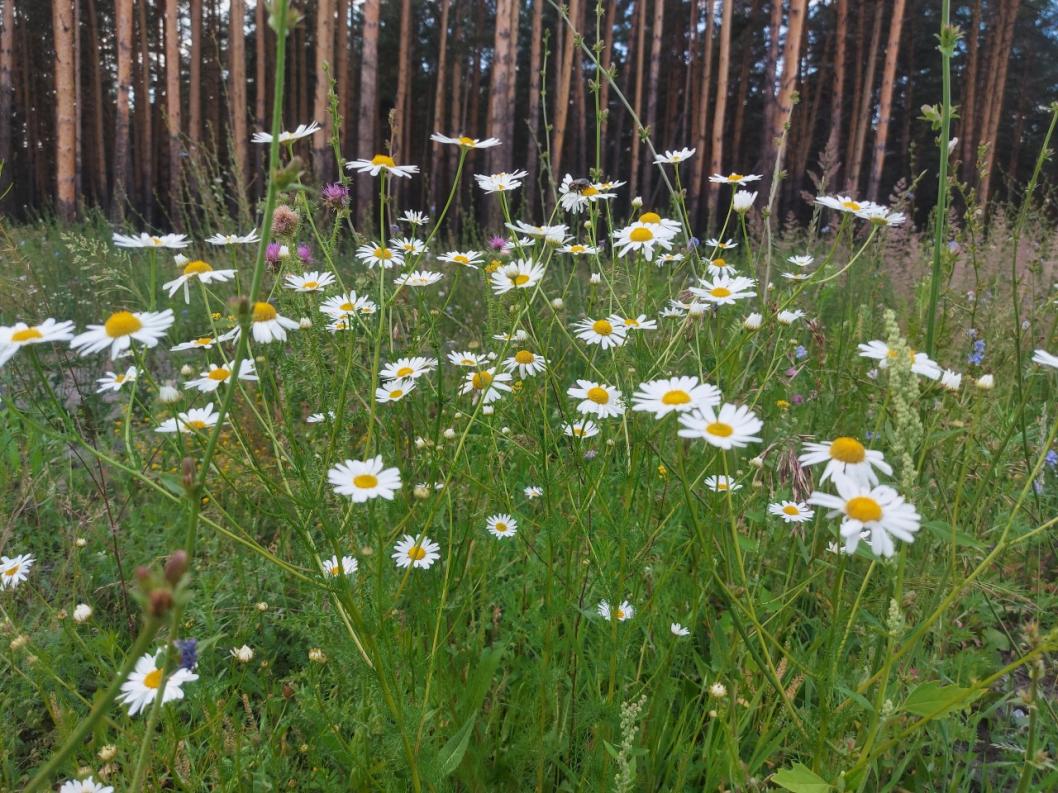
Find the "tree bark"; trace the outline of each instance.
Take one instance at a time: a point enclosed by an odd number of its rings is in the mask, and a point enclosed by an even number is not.
[[[181,76],[180,53],[179,10],[178,0],[166,0],[165,33],[166,68],[166,116],[168,137],[169,171],[169,210],[175,224],[178,218],[178,199],[180,192],[181,148]]]
[[[109,194],[106,152],[106,143],[104,109],[104,97],[102,83],[103,74],[101,48],[98,26],[96,0],[88,0],[88,21],[91,58],[90,63],[92,86],[92,103],[93,107],[92,118],[92,157],[93,189],[95,200],[102,206],[106,206]],[[0,117],[4,112],[0,107]]]
[[[760,10],[761,0],[753,0],[750,8],[749,25],[740,38],[740,48],[742,52],[737,83],[738,87],[735,102],[735,112],[731,137],[732,143],[731,161],[738,167],[742,157],[743,131],[745,109],[750,81],[750,67],[753,56],[752,35],[758,26],[757,19]]]
[[[14,61],[14,52],[15,0],[4,0],[2,19],[3,26],[0,30],[0,159],[4,163],[0,175],[0,196],[4,196],[4,192],[12,182],[12,114],[14,87],[13,71]],[[0,206],[11,203],[8,197],[0,197]]]
[[[728,78],[730,66],[730,53],[731,23],[734,0],[722,0],[723,4],[720,35],[717,92],[712,130],[711,157],[711,171],[718,174],[723,168],[723,137],[728,88]],[[711,228],[717,204],[718,194],[718,186],[709,182],[709,224]]]
[[[229,95],[232,119],[232,136],[234,143],[234,164],[239,184],[244,185],[248,177],[248,151],[249,139],[247,119],[247,100],[245,52],[245,0],[231,0],[231,14],[229,39],[230,73]]]
[[[633,30],[636,36],[635,51],[635,86],[633,102],[633,108],[636,121],[632,131],[631,150],[631,167],[629,173],[629,195],[635,197],[638,193],[638,181],[641,146],[639,125],[642,121],[642,107],[644,72],[644,60],[646,24],[646,8],[647,0],[636,0],[637,6],[633,24]]]
[[[344,145],[347,141],[348,129],[350,82],[350,60],[349,17],[351,6],[351,0],[338,0],[338,11],[336,25],[336,45],[335,64],[336,90],[338,101],[338,111],[340,118],[338,133],[339,138]]]
[[[441,0],[439,32],[438,61],[433,108],[433,118],[431,131],[446,134],[453,133],[445,129],[445,115],[447,91],[447,63],[449,18],[451,6],[450,0]],[[442,144],[431,142],[430,185],[428,200],[430,205],[435,204],[440,188],[440,180],[444,174]],[[530,148],[530,159],[535,154],[534,149]]]
[[[194,148],[201,140],[202,128],[202,99],[201,95],[202,73],[202,0],[191,0],[189,8],[190,18],[190,47],[188,98],[188,138]]]
[[[652,139],[660,147],[660,138],[657,127],[657,106],[658,100],[664,17],[664,0],[654,0],[654,11],[651,29],[651,47],[646,119],[645,124]],[[642,179],[644,192],[649,192],[651,186],[654,166],[651,158],[647,155],[644,162]]]
[[[147,7],[148,0],[140,0],[138,7],[140,88],[136,95],[135,109],[137,118],[139,143],[137,161],[140,165],[139,202],[141,209],[149,221],[153,219],[154,187],[153,146],[153,126],[152,109],[149,98],[151,94],[149,33]]]
[[[835,184],[841,167],[839,149],[841,140],[844,103],[847,28],[848,24],[848,0],[837,0],[835,31],[835,52],[833,70],[833,86],[830,109],[830,125],[824,158],[832,170],[828,176]]]
[[[333,129],[328,98],[331,77],[333,73],[334,49],[334,0],[319,0],[316,10],[315,61],[315,76],[313,118],[321,124],[324,133],[312,136],[313,167],[316,178],[322,182],[333,169],[333,154],[329,144]]]
[[[894,0],[879,99],[879,112],[867,196],[870,201],[877,201],[885,160],[892,107],[892,102],[897,62],[902,34],[902,27],[905,5],[905,0]]]
[[[380,0],[365,0],[362,8],[363,18],[362,49],[357,153],[358,157],[370,159],[375,152],[377,109],[377,65],[380,7]],[[370,205],[374,189],[371,180],[364,178],[357,181],[358,211],[362,216]]]
[[[76,214],[76,175],[75,156],[77,129],[77,112],[75,91],[74,38],[74,11],[71,0],[53,0],[52,6],[55,55],[56,127],[56,210],[60,219],[71,222]]]
[[[771,131],[774,127],[775,105],[776,98],[775,85],[781,39],[783,0],[772,0],[771,12],[769,22],[769,42],[764,71],[763,96],[763,139],[761,143],[761,170],[766,169],[771,149]]]
[[[884,8],[880,5],[875,8],[870,44],[866,57],[867,62],[860,97],[860,103],[855,116],[855,129],[852,139],[852,149],[846,168],[846,190],[856,198],[859,191],[859,180],[867,131],[870,121],[870,106],[873,93],[873,81],[877,63],[877,53],[880,42],[881,25]]]
[[[787,31],[783,51],[783,64],[778,95],[776,99],[766,149],[768,155],[764,161],[765,168],[770,172],[772,168],[782,170],[785,147],[779,146],[778,142],[791,115],[793,107],[793,99],[799,73],[802,37],[807,9],[807,0],[790,0],[787,22]]]
[[[117,77],[114,158],[114,198],[112,202],[113,219],[118,222],[124,218],[124,205],[126,200],[130,175],[130,115],[129,100],[132,87],[132,37],[133,33],[132,0],[115,0]]]
[[[264,2],[258,1],[255,8],[255,122],[257,129],[262,130],[267,129],[268,85],[268,55],[267,16]],[[267,151],[265,146],[255,146],[254,151],[254,173],[256,178],[263,174],[265,158]],[[264,195],[266,180],[262,178],[258,186],[258,195]]]
[[[410,0],[401,0],[400,30],[398,60],[398,81],[394,106],[391,154],[399,161],[408,159],[406,138],[410,124],[408,113],[412,52],[412,17]]]
[[[527,170],[528,174],[527,201],[531,210],[537,206],[539,177],[540,121],[541,91],[542,77],[541,73],[542,63],[543,9],[546,0],[532,0],[532,22],[530,42],[529,91],[527,120],[528,130],[528,143]]]
[[[691,219],[699,219],[704,191],[706,165],[709,161],[707,148],[709,139],[708,120],[712,74],[713,39],[715,20],[715,12],[713,0],[706,0],[705,12],[706,16],[706,23],[702,61],[702,75],[694,124],[694,136],[696,155],[692,177],[691,196]]]
[[[973,8],[970,27],[967,36],[968,53],[966,70],[963,79],[965,90],[961,111],[961,153],[963,178],[969,180],[975,167],[975,128],[977,96],[978,66],[980,50],[980,29],[982,0],[975,0]]]
[[[1010,54],[1012,48],[1014,28],[1021,0],[1007,0],[1002,29],[998,41],[999,48],[998,67],[995,74],[988,117],[989,123],[981,142],[988,145],[978,193],[978,198],[981,206],[986,206],[989,198],[998,132],[1005,95]]]
[[[573,31],[563,24],[564,37],[565,41],[559,70],[555,101],[554,126],[551,155],[552,159],[552,173],[557,179],[561,173],[562,156],[568,121],[575,44]],[[580,16],[581,0],[569,0],[568,15],[571,20],[577,20]]]
[[[607,5],[607,9],[603,31],[603,49],[601,57],[601,63],[604,74],[600,75],[601,82],[599,92],[599,110],[602,116],[600,123],[600,138],[599,147],[604,150],[596,152],[596,163],[601,172],[606,166],[605,150],[607,143],[607,130],[609,117],[610,74],[613,64],[613,48],[615,19],[619,0],[611,0]],[[534,42],[538,34],[536,30],[536,21],[534,15]],[[699,0],[693,0],[696,4]]]

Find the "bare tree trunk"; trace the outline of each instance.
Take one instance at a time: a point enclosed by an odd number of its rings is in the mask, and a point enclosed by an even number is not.
[[[744,116],[750,80],[750,67],[753,56],[753,49],[751,39],[753,33],[757,28],[757,17],[760,10],[761,0],[753,0],[750,11],[749,25],[740,38],[740,44],[739,48],[742,52],[737,83],[738,87],[735,102],[735,112],[731,137],[732,141],[731,161],[737,165],[741,160],[742,152]]]
[[[607,142],[607,129],[609,118],[609,103],[610,85],[609,76],[613,63],[613,44],[615,21],[618,4],[618,0],[611,0],[607,5],[607,9],[603,31],[603,48],[601,62],[604,74],[600,75],[599,104],[599,110],[602,116],[600,123],[600,147],[603,151],[596,151],[596,163],[601,172],[606,166],[606,158],[604,152]],[[536,18],[534,9],[534,41],[539,34],[536,27]]]
[[[546,0],[533,0],[532,24],[530,42],[530,62],[528,112],[528,144],[527,169],[529,176],[529,186],[527,190],[527,202],[531,209],[536,207],[538,195],[538,176],[540,137],[540,121],[542,50],[543,7]],[[608,56],[604,52],[603,59]]]
[[[362,8],[363,18],[362,49],[357,156],[370,159],[375,151],[377,111],[377,65],[380,7],[380,0],[365,0]],[[366,213],[371,201],[373,188],[371,180],[361,179],[357,181],[358,211],[362,217]]]
[[[335,56],[336,88],[340,121],[338,132],[339,137],[343,144],[347,141],[348,129],[350,81],[350,58],[349,17],[351,6],[351,0],[338,0],[338,12],[336,32],[336,52]]]
[[[635,88],[633,102],[633,108],[637,124],[641,123],[644,74],[644,62],[646,23],[646,10],[647,0],[636,0],[637,6],[633,24],[633,29],[636,35],[635,52]],[[631,144],[631,165],[629,173],[629,195],[634,196],[638,194],[639,185],[638,181],[641,146],[639,126],[633,126]]]
[[[570,100],[570,92],[574,58],[575,41],[573,32],[563,25],[565,42],[558,74],[558,83],[556,91],[554,121],[554,130],[551,153],[552,159],[551,167],[553,175],[557,178],[561,172],[562,154],[566,135]],[[568,15],[572,21],[580,18],[581,0],[569,0]]]
[[[706,16],[706,23],[702,61],[702,76],[694,124],[694,136],[696,155],[692,177],[691,196],[691,216],[693,220],[699,219],[704,192],[706,163],[709,162],[707,149],[709,132],[707,123],[711,92],[713,40],[715,17],[713,0],[706,0],[705,12]]]
[[[699,0],[691,0],[690,5],[687,32],[687,63],[684,77],[683,100],[683,110],[681,117],[679,132],[679,140],[686,141],[693,139],[689,128],[692,114],[690,112],[690,98],[696,94],[695,85],[697,72],[698,44],[697,37],[698,13],[700,6]]]
[[[846,190],[856,198],[859,191],[859,179],[861,171],[867,131],[870,121],[870,108],[873,91],[873,83],[877,62],[877,54],[880,41],[881,25],[884,8],[880,5],[875,8],[875,12],[869,49],[866,56],[867,62],[860,98],[860,103],[856,111],[854,132],[852,138],[852,150],[846,168]]]
[[[180,191],[181,149],[181,76],[180,53],[179,9],[178,0],[166,0],[165,33],[166,67],[166,108],[168,139],[169,167],[169,209],[174,223],[178,222],[178,199]]]
[[[14,60],[14,52],[15,0],[4,0],[2,19],[3,28],[0,32],[0,161],[4,162],[0,175],[0,197],[12,181],[12,111],[14,88],[13,72]],[[10,202],[8,198],[0,198],[0,207]]]
[[[245,0],[231,0],[231,9],[230,30],[228,47],[230,59],[229,72],[230,76],[229,93],[232,121],[232,136],[234,143],[234,162],[240,183],[245,183],[248,178],[248,150],[249,140],[247,120],[247,103],[245,49]]]
[[[991,180],[999,126],[1005,95],[1009,62],[1015,24],[1021,0],[1007,0],[1003,22],[1003,27],[999,35],[998,43],[999,47],[998,65],[993,83],[994,88],[990,95],[991,99],[988,116],[989,124],[985,127],[982,142],[988,144],[978,195],[980,204],[986,207],[990,194]]]
[[[781,38],[783,0],[772,0],[771,12],[769,22],[769,44],[765,64],[763,90],[763,135],[761,143],[761,155],[762,170],[767,168],[769,158],[771,150],[771,131],[774,127],[775,104],[776,100],[775,85]]]
[[[968,51],[966,68],[962,82],[965,87],[964,99],[960,110],[961,122],[961,154],[963,178],[969,180],[975,165],[975,129],[977,93],[978,67],[980,48],[980,29],[982,0],[975,0],[970,27],[967,36]]]
[[[793,99],[799,72],[802,37],[807,9],[807,0],[790,0],[787,22],[787,32],[783,50],[783,64],[779,90],[766,145],[767,156],[764,161],[765,168],[770,172],[778,158],[778,169],[781,170],[784,156],[784,147],[778,147],[778,140],[790,118],[793,107]]]
[[[149,33],[147,9],[148,0],[140,0],[138,7],[139,41],[140,47],[140,89],[136,96],[136,113],[138,121],[139,143],[137,160],[140,165],[139,201],[141,212],[146,215],[149,221],[153,219],[154,187],[153,148],[153,128],[152,109],[149,98],[151,94]]]
[[[651,30],[652,38],[649,71],[649,77],[646,119],[645,124],[653,141],[660,146],[660,141],[657,128],[657,102],[660,85],[659,86],[664,17],[664,0],[654,0],[654,12]],[[652,169],[655,167],[649,155],[644,162],[642,179],[644,192],[649,192],[653,179]]]
[[[711,171],[718,174],[723,168],[723,137],[728,88],[728,80],[730,65],[731,20],[734,0],[722,0],[723,4],[720,35],[717,92],[712,131],[711,156]],[[718,195],[717,185],[710,183],[709,194],[709,225],[711,229],[716,210]]]
[[[891,19],[880,92],[878,121],[876,131],[873,156],[867,194],[868,200],[877,201],[885,159],[892,106],[892,100],[897,62],[902,34],[902,25],[905,6],[905,0],[895,0]]]
[[[116,54],[117,66],[116,108],[114,139],[114,196],[112,204],[113,219],[118,222],[124,218],[124,208],[129,182],[130,160],[130,123],[129,100],[132,87],[132,0],[115,0]]]
[[[401,8],[398,65],[398,77],[391,134],[391,154],[399,161],[407,158],[405,140],[410,122],[407,113],[408,96],[410,87],[412,31],[411,5],[410,0],[401,0]]]
[[[268,85],[268,65],[267,16],[264,2],[257,0],[255,8],[255,124],[258,130],[267,129]],[[262,145],[254,147],[254,160],[253,169],[255,178],[261,176],[264,170],[264,165],[267,149]],[[261,179],[258,188],[258,194],[263,196],[266,180]]]
[[[842,129],[845,81],[846,45],[848,18],[848,0],[837,0],[835,34],[834,78],[830,110],[830,126],[824,158],[833,170],[829,177],[836,182],[840,167],[838,150],[839,151]]]
[[[190,0],[190,43],[191,47],[189,65],[188,102],[188,134],[192,147],[196,146],[201,140],[202,126],[202,103],[201,94],[202,72],[202,0]]]
[[[55,57],[56,127],[56,211],[61,220],[72,221],[76,214],[76,179],[75,154],[77,131],[77,112],[75,92],[74,41],[74,12],[71,0],[53,0],[52,4]]]
[[[316,10],[315,61],[315,85],[313,111],[313,118],[323,126],[323,133],[312,136],[313,168],[316,178],[322,181],[332,172],[334,159],[330,145],[330,139],[333,132],[333,126],[329,109],[328,93],[333,72],[334,50],[334,0],[319,0]]]
[[[447,90],[447,60],[449,17],[451,6],[450,0],[441,0],[438,60],[438,64],[433,109],[432,131],[447,134],[453,134],[451,130],[445,130],[445,114]],[[440,186],[440,180],[444,171],[441,144],[431,141],[430,186],[427,202],[432,205],[436,202]],[[529,155],[531,159],[534,155],[535,151],[531,146]]]

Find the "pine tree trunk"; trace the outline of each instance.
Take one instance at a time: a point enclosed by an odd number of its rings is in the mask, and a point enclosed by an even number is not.
[[[742,158],[743,129],[746,105],[750,80],[750,69],[753,53],[751,38],[753,33],[758,27],[757,17],[760,10],[761,0],[753,0],[750,11],[749,26],[740,37],[740,44],[739,48],[742,52],[737,83],[738,87],[735,102],[735,112],[731,138],[732,142],[731,161],[738,168]]]
[[[338,133],[340,139],[343,144],[347,143],[348,127],[350,83],[350,53],[349,18],[351,6],[351,0],[338,0],[338,8],[336,33],[335,37],[336,43],[335,65],[336,91],[338,99],[338,111],[340,118]]]
[[[607,129],[610,115],[609,110],[610,82],[609,75],[613,65],[613,47],[615,20],[619,0],[613,0],[607,4],[607,10],[603,30],[603,48],[601,60],[601,64],[605,74],[600,75],[599,108],[602,115],[600,123],[600,148],[603,150],[596,153],[596,161],[599,168],[604,171],[606,167],[605,150],[607,146]],[[535,17],[534,20],[534,41],[537,34],[535,30]],[[699,0],[693,0],[696,4]]]
[[[438,60],[433,107],[433,118],[431,131],[446,134],[453,134],[445,129],[445,115],[447,91],[447,71],[450,5],[450,0],[441,0],[439,31]],[[431,142],[430,175],[430,187],[428,195],[428,204],[432,206],[436,203],[441,179],[444,175],[442,144]],[[529,155],[531,159],[535,151],[531,147]]]
[[[873,94],[873,84],[882,24],[883,7],[879,5],[875,10],[874,18],[869,49],[866,56],[866,66],[859,106],[856,110],[852,152],[846,167],[846,189],[855,198],[859,192],[859,182],[867,131],[870,121],[870,107]]]
[[[808,0],[790,0],[786,27],[787,31],[783,51],[783,63],[779,89],[771,121],[771,126],[766,143],[767,156],[764,161],[765,169],[770,173],[773,168],[782,169],[785,147],[777,145],[786,125],[789,121],[793,108],[793,100],[800,67],[800,53]]]
[[[268,99],[268,55],[267,16],[264,2],[257,2],[255,8],[255,124],[258,130],[268,129],[267,117]],[[254,156],[253,171],[256,179],[262,175],[265,169],[265,159],[268,149],[263,146],[254,146]],[[257,185],[258,195],[264,195],[266,179],[261,178]]]
[[[232,136],[234,143],[234,163],[240,184],[245,184],[248,177],[248,151],[249,139],[247,119],[247,103],[245,45],[245,0],[231,0],[231,14],[229,39],[230,73],[229,96],[231,105],[232,127]]]
[[[642,123],[642,108],[644,73],[644,62],[646,23],[646,10],[647,0],[636,0],[637,6],[633,24],[633,31],[636,35],[635,46],[635,88],[633,102],[633,108],[637,123]],[[633,126],[631,144],[631,165],[629,173],[629,196],[638,196],[639,184],[638,179],[641,147],[639,126]]]
[[[115,0],[116,53],[117,65],[116,109],[114,137],[114,197],[112,203],[112,210],[114,221],[123,220],[130,175],[130,113],[129,102],[132,86],[132,0]]]
[[[730,64],[731,23],[734,0],[722,0],[723,6],[720,33],[717,90],[712,130],[712,136],[710,165],[712,173],[719,173],[724,169],[723,156],[723,135],[726,110]],[[709,183],[709,226],[711,230],[715,215],[718,197],[718,185]]]
[[[2,18],[2,30],[0,30],[0,160],[4,161],[0,174],[0,197],[12,182],[12,112],[14,88],[13,70],[14,62],[14,35],[15,17],[14,10],[15,0],[4,0]],[[5,206],[10,203],[10,198],[0,198],[0,206]]]
[[[534,210],[537,205],[539,176],[539,151],[542,139],[540,135],[540,114],[542,77],[541,73],[542,63],[543,9],[546,0],[532,0],[532,23],[530,43],[529,90],[527,122],[528,128],[527,165],[528,179],[526,196],[529,207]]]
[[[897,62],[902,34],[902,27],[905,5],[905,0],[895,0],[891,19],[880,92],[878,121],[876,131],[873,156],[867,194],[868,200],[877,201],[885,160],[892,107],[892,102]]]
[[[202,101],[201,94],[202,72],[202,0],[191,0],[189,9],[190,17],[190,47],[188,98],[188,136],[193,148],[201,141],[202,127]]]
[[[138,7],[140,87],[136,97],[136,112],[139,136],[139,141],[137,161],[140,166],[139,203],[142,213],[146,215],[149,222],[153,221],[154,187],[153,148],[153,127],[152,108],[149,98],[151,94],[149,33],[147,9],[148,0],[140,0]]]
[[[362,48],[357,156],[371,158],[376,150],[378,37],[379,33],[380,0],[365,0],[362,9],[363,17]],[[370,206],[374,190],[372,180],[362,179],[357,181],[358,211],[362,217]]]
[[[168,137],[169,183],[169,210],[175,224],[178,219],[178,199],[180,192],[181,148],[181,78],[179,12],[178,0],[166,0],[165,33],[166,68],[166,116]]]
[[[961,153],[963,178],[968,180],[972,176],[975,165],[975,124],[977,108],[977,88],[980,47],[980,29],[982,0],[975,0],[973,8],[970,27],[966,34],[968,51],[966,69],[962,81],[965,88],[964,99],[960,110],[961,122]]]
[[[761,170],[766,169],[768,165],[769,154],[771,150],[771,131],[774,127],[776,94],[775,85],[781,39],[783,0],[772,0],[771,12],[769,22],[769,42],[764,71],[763,94],[763,116],[761,150]]]
[[[998,42],[999,46],[998,67],[995,74],[994,89],[990,95],[992,99],[988,116],[989,125],[984,131],[982,142],[988,144],[978,195],[980,206],[987,206],[990,190],[999,127],[1005,95],[1008,69],[1013,40],[1013,35],[1021,0],[1007,0],[1003,22],[1003,26]]]
[[[410,125],[410,120],[407,115],[407,108],[410,83],[412,51],[412,21],[410,0],[402,0],[401,9],[398,61],[398,80],[394,108],[394,126],[392,130],[392,153],[398,162],[408,159],[405,139]]]
[[[74,39],[74,12],[71,0],[53,0],[52,6],[55,53],[56,140],[56,211],[61,220],[72,221],[76,214],[76,178],[75,155],[77,128],[77,112],[75,92]]]
[[[569,114],[571,80],[573,70],[575,42],[573,31],[566,25],[562,25],[564,42],[562,57],[559,65],[558,80],[555,101],[554,128],[551,153],[552,159],[552,173],[557,179],[561,173],[562,157]],[[580,18],[581,0],[570,0],[568,7],[568,14],[570,21]]]
[[[88,19],[90,54],[90,69],[92,84],[92,159],[93,189],[94,197],[100,206],[106,207],[109,195],[106,146],[104,99],[102,84],[103,68],[101,64],[102,58],[97,16],[96,0],[88,0]],[[0,115],[4,114],[0,107]]]
[[[839,150],[841,140],[844,98],[846,62],[846,46],[848,19],[848,0],[837,0],[836,10],[834,71],[830,110],[830,125],[824,159],[831,170],[826,176],[829,182],[836,183],[841,168]]]
[[[647,106],[645,124],[652,140],[660,147],[660,138],[657,127],[657,109],[658,95],[660,88],[660,75],[664,14],[664,0],[654,0],[654,11],[651,29],[651,48],[649,68]],[[651,186],[654,166],[651,156],[645,156],[642,174],[642,189],[643,193],[649,193]]]
[[[702,76],[697,101],[694,125],[694,146],[696,150],[692,177],[691,196],[691,214],[692,222],[699,219],[704,191],[706,165],[709,161],[707,148],[709,138],[708,121],[712,73],[713,38],[715,21],[715,11],[712,0],[706,0],[705,10],[706,20],[702,61]]]
[[[334,0],[319,0],[316,11],[315,60],[315,76],[313,118],[321,124],[323,132],[312,136],[313,167],[316,179],[322,181],[333,171],[334,159],[330,144],[330,139],[333,132],[328,96],[331,78],[334,73]]]

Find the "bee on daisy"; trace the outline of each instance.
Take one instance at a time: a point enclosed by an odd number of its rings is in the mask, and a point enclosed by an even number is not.
[[[418,540],[410,534],[406,534],[395,544],[392,556],[398,568],[429,569],[440,557],[440,545],[425,536]]]
[[[142,312],[118,311],[110,315],[101,325],[89,325],[87,330],[73,337],[70,342],[72,348],[82,356],[86,356],[110,348],[110,356],[113,361],[121,354],[129,350],[133,340],[149,348],[153,348],[173,324],[175,318],[171,308],[158,312]]]
[[[498,539],[506,539],[512,537],[516,534],[518,527],[517,521],[510,514],[496,514],[487,518],[486,525],[488,532]]]
[[[284,287],[300,293],[319,292],[335,283],[335,276],[328,272],[310,271],[303,274],[287,274],[284,278]]]
[[[395,493],[402,485],[400,471],[395,467],[386,468],[380,455],[368,460],[356,460],[348,459],[330,468],[328,472],[328,480],[337,494],[349,497],[355,503],[362,503],[375,498],[381,498],[385,500],[393,500]]]
[[[184,389],[193,389],[203,393],[211,393],[215,391],[223,384],[230,382],[234,376],[245,381],[258,381],[254,362],[248,359],[240,361],[237,375],[235,375],[234,370],[227,365],[221,366],[210,364],[208,369],[201,372],[198,378],[189,381],[184,384]]]
[[[0,326],[0,367],[7,363],[21,348],[31,345],[44,343],[68,341],[73,338],[74,325],[73,321],[59,321],[49,318],[39,324],[32,326],[19,322],[11,326]]]

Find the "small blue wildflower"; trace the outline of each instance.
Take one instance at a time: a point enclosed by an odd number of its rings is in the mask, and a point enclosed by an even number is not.
[[[801,360],[807,357],[808,353],[806,349],[803,345],[798,345],[794,352],[796,359]]]
[[[193,638],[189,638],[184,640],[176,640],[174,644],[180,654],[179,664],[180,668],[191,670],[197,663],[197,640]]]
[[[1053,468],[1058,467],[1058,452],[1052,449],[1048,451],[1045,457],[1045,463],[1048,467]]]

